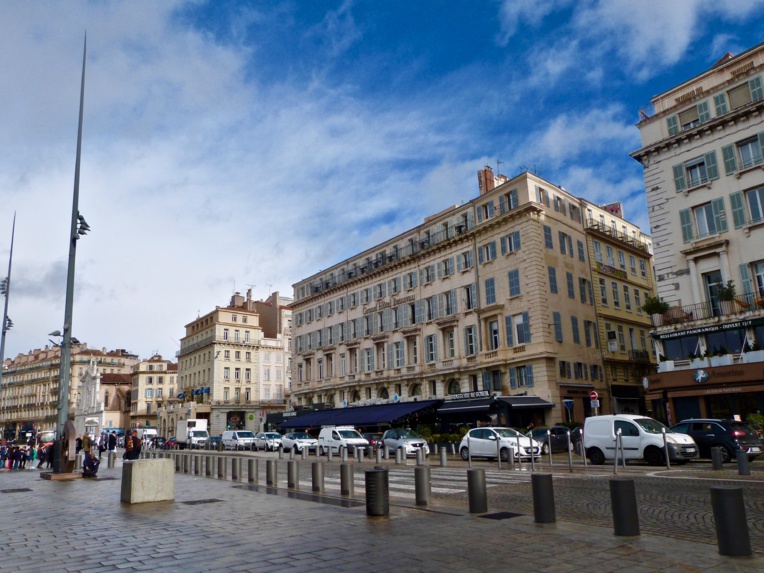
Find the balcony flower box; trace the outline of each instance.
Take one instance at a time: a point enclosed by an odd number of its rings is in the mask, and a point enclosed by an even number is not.
[[[756,350],[752,351],[748,351],[743,353],[742,358],[742,363],[753,363],[764,362],[764,350]]]
[[[672,360],[665,360],[658,363],[658,372],[669,372],[674,370],[674,361]]]
[[[722,354],[724,355],[712,356],[710,358],[710,366],[712,367],[729,366],[733,364],[733,354]]]

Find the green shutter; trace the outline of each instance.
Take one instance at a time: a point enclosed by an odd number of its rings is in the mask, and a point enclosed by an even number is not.
[[[746,225],[745,212],[743,198],[743,194],[741,191],[730,194],[730,200],[732,207],[733,220],[735,228],[740,228]]]
[[[719,198],[712,200],[711,205],[715,224],[717,232],[718,233],[726,232],[727,230],[726,214],[725,214],[723,198]]]
[[[739,267],[742,280],[743,288],[745,295],[749,295],[753,293],[753,286],[749,269],[748,264],[740,264]]]
[[[683,242],[686,243],[691,242],[693,238],[692,215],[691,214],[690,209],[684,209],[679,211],[683,238]]]
[[[762,89],[762,85],[761,76],[758,76],[749,81],[749,85],[751,93],[751,101],[757,101],[764,98],[764,90]]]
[[[726,99],[726,94],[722,93],[714,96],[714,101],[716,113],[716,117],[726,114],[728,110]]]
[[[759,151],[760,155],[758,160],[757,163],[760,163],[764,154],[764,132],[760,132],[758,135],[759,147]]]
[[[669,117],[668,116],[667,121],[668,131],[670,136],[675,134],[679,132],[678,118],[677,115],[673,115]]]
[[[697,105],[697,108],[699,120],[701,124],[706,122],[710,120],[710,113],[709,108],[708,101],[704,101]]]
[[[510,347],[514,346],[513,339],[513,329],[512,318],[509,314],[505,318],[506,338],[507,346]]]
[[[509,371],[510,377],[510,386],[513,390],[517,388],[516,375],[516,371],[515,367],[510,367]]]
[[[719,175],[716,157],[715,150],[704,155],[705,164],[708,177],[709,180],[718,179]]]
[[[676,191],[679,192],[683,191],[686,187],[685,178],[685,172],[683,164],[678,164],[673,166],[673,172]]]
[[[526,367],[526,386],[531,388],[534,384],[533,375],[533,365],[529,363]]]
[[[733,144],[722,147],[723,159],[725,167],[725,171],[726,175],[734,174],[737,170],[737,166],[734,143]]]

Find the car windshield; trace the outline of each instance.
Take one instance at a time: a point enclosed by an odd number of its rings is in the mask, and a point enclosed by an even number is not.
[[[254,436],[253,432],[249,431],[240,431],[237,433],[239,438],[254,438]]]
[[[190,436],[199,438],[200,437],[209,437],[208,431],[204,430],[194,430],[190,432]]]
[[[495,428],[493,429],[501,438],[515,438],[522,435],[514,429],[508,428]]]
[[[741,432],[740,436],[749,436],[755,434],[746,424],[741,422],[740,422],[730,424],[731,430],[737,432]]]
[[[398,430],[398,434],[399,438],[404,439],[422,439],[422,436],[413,431],[409,430]]]
[[[277,433],[267,433],[263,436],[266,437],[268,439],[276,439],[281,438],[281,435]]]
[[[341,437],[345,438],[358,439],[358,438],[362,439],[362,437],[357,431],[353,430],[340,430],[338,431]]]
[[[311,439],[310,435],[306,433],[296,433],[292,435],[293,440],[294,439]]]
[[[646,432],[656,434],[661,434],[664,430],[668,433],[673,433],[673,431],[660,422],[654,419],[650,418],[638,418],[633,420],[637,424],[645,430]]]

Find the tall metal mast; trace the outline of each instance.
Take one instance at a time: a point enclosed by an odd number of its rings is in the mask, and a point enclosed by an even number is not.
[[[8,316],[8,311],[11,283],[11,276],[13,249],[15,233],[15,227],[16,213],[14,212],[10,250],[7,276],[0,287],[0,294],[5,295],[4,309],[2,327],[2,333],[0,339],[0,388],[2,384],[3,369],[6,334],[9,329],[14,325]]]

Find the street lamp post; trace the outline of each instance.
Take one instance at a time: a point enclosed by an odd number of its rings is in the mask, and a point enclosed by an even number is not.
[[[11,273],[13,250],[15,231],[15,225],[16,215],[14,211],[11,242],[10,245],[10,251],[7,276],[0,284],[0,294],[5,295],[4,309],[2,327],[2,332],[0,338],[0,387],[2,386],[2,382],[6,333],[14,324],[8,316],[8,309],[11,284]]]
[[[84,98],[86,51],[86,37],[85,38],[83,56],[80,103],[73,197],[73,202],[70,233],[69,238],[69,251],[65,309],[65,313],[62,337],[57,408],[58,412],[57,421],[57,433],[54,451],[54,473],[64,473],[63,450],[64,429],[69,417],[69,391],[72,335],[72,320],[73,298],[76,251],[77,242],[81,236],[86,234],[90,229],[83,216],[79,213],[78,206],[81,148]]]

